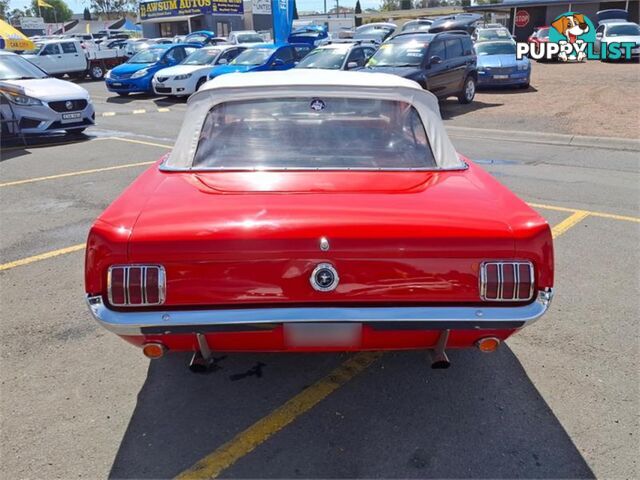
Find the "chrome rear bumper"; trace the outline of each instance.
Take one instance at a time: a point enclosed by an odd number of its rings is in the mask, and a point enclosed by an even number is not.
[[[101,296],[87,297],[87,303],[95,319],[105,328],[119,335],[163,334],[174,333],[200,333],[222,331],[245,331],[270,329],[282,323],[296,323],[351,322],[367,324],[377,329],[419,329],[423,330],[458,329],[506,329],[519,328],[534,321],[546,312],[553,296],[553,290],[539,291],[535,301],[524,306],[456,307],[299,307],[284,308],[280,307],[266,308],[191,310],[139,311],[122,312],[110,309],[105,305]]]

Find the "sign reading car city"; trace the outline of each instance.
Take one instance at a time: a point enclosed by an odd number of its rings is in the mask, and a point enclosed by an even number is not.
[[[215,14],[243,14],[243,0],[155,0],[148,2],[140,3],[139,7],[141,20],[186,15]]]

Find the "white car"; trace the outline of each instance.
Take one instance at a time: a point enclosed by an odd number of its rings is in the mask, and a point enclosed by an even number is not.
[[[632,49],[632,56],[636,57],[640,56],[640,27],[637,23],[622,21],[612,21],[610,22],[602,23],[597,27],[596,32],[595,50],[598,54],[602,49],[602,45],[610,42],[625,43],[635,43],[635,48]]]
[[[130,58],[141,50],[148,48],[150,44],[146,42],[150,41],[144,37],[140,39],[133,39],[127,40],[124,44],[122,48],[124,55]]]
[[[230,32],[227,38],[227,42],[231,44],[255,44],[264,43],[263,37],[259,35],[256,31],[252,30],[242,30],[238,31],[234,31]]]
[[[153,89],[156,94],[174,96],[187,96],[192,94],[196,91],[206,82],[208,74],[215,65],[228,64],[247,48],[241,45],[217,45],[196,50],[178,65],[160,70],[154,76],[152,80]]]
[[[40,134],[64,129],[67,133],[79,133],[95,123],[95,111],[88,92],[83,88],[71,82],[49,77],[47,73],[25,59],[18,55],[0,50],[0,111],[2,118],[2,133]]]

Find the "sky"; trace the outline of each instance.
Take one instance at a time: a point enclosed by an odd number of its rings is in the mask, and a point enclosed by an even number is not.
[[[298,11],[323,11],[324,7],[324,0],[296,0]],[[85,7],[89,6],[89,2],[81,0],[65,0],[69,7],[76,13],[82,13]],[[17,8],[23,8],[31,5],[31,0],[10,0],[10,9]],[[381,2],[380,0],[361,0],[361,5],[363,9],[370,8],[378,8]],[[339,2],[340,6],[355,7],[356,0],[340,0]],[[329,9],[335,6],[335,0],[327,0],[327,8]]]

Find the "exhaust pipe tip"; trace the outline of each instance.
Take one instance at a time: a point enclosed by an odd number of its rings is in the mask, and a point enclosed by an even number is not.
[[[442,352],[437,354],[432,354],[431,359],[431,369],[446,369],[450,367],[450,362],[445,352]]]
[[[144,344],[142,348],[143,353],[147,358],[152,359],[158,359],[162,357],[166,353],[167,349],[165,345],[161,343],[157,342],[150,342]]]
[[[440,360],[432,362],[431,367],[433,369],[448,369],[450,366],[450,362],[447,360]]]
[[[481,352],[486,353],[490,353],[495,352],[498,348],[501,342],[497,337],[485,337],[476,341],[475,345]]]

